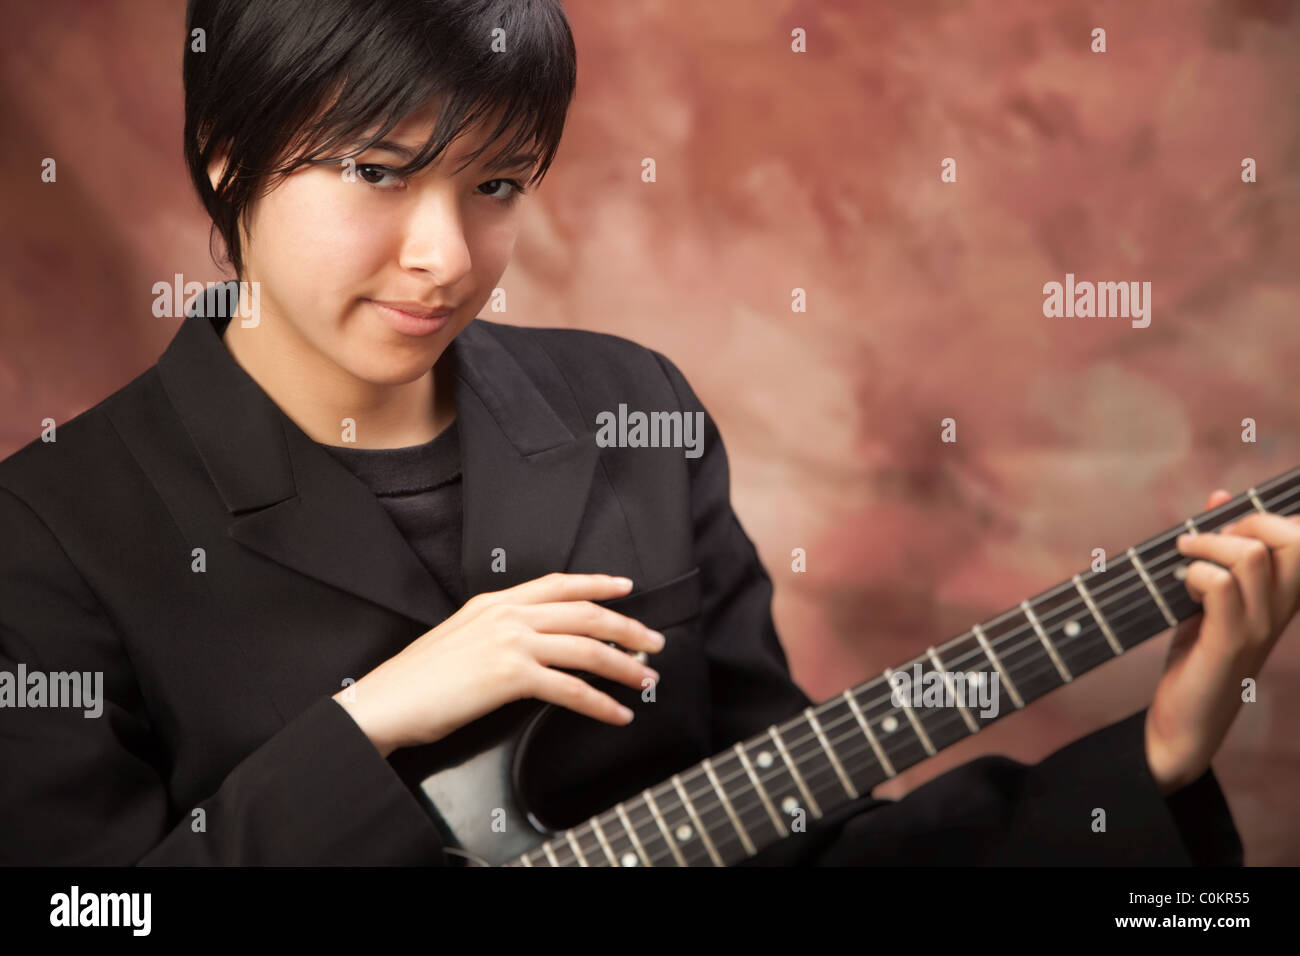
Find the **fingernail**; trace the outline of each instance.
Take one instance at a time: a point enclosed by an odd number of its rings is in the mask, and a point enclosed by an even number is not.
[[[651,635],[655,640],[656,646],[656,650],[662,650],[666,643],[666,636],[662,633],[655,630],[651,630]]]
[[[633,711],[626,707],[620,705],[619,713],[628,723],[634,719],[634,715]]]
[[[633,585],[633,581],[630,578],[618,576],[614,578],[615,583],[622,587],[629,588]]]

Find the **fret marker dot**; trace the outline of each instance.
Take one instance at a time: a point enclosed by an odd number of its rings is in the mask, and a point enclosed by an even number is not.
[[[1069,637],[1077,637],[1081,632],[1081,626],[1077,621],[1071,620],[1066,623],[1063,628],[1064,633]]]
[[[771,767],[774,759],[772,755],[769,751],[764,750],[759,753],[756,759],[757,763],[760,768],[766,769]]]
[[[692,834],[692,828],[688,825],[680,825],[675,832],[680,843],[689,840]]]
[[[628,852],[623,855],[620,862],[623,867],[633,867],[637,865],[638,861],[636,856],[633,852]]]
[[[1179,565],[1174,568],[1173,575],[1176,580],[1182,581],[1186,579],[1188,569],[1186,565]]]
[[[898,721],[892,714],[884,718],[881,722],[881,727],[885,733],[892,733],[898,728]]]
[[[782,802],[781,806],[783,811],[788,814],[793,813],[798,807],[798,802],[794,796],[787,796]]]

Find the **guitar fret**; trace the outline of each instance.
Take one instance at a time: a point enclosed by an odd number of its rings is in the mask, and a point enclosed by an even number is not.
[[[786,749],[785,745],[774,726],[769,728],[769,733],[785,763],[789,769],[791,776],[804,798],[809,809],[813,814],[815,818],[820,818],[822,814],[813,796]]]
[[[804,712],[817,738],[828,756],[843,787],[851,799],[857,799],[858,793],[846,774],[840,761],[832,749],[811,707],[806,707]]]
[[[598,838],[602,838],[602,844],[612,867],[633,867],[640,866],[642,862],[629,832],[616,806],[592,818],[592,827]]]
[[[847,700],[840,694],[829,699],[816,707],[816,717],[835,753],[856,794],[860,797],[887,778],[867,737],[857,731],[858,722]],[[828,797],[829,803],[838,804],[846,798],[842,783],[836,790],[832,782],[832,796]]]
[[[897,775],[896,771],[883,750],[862,713],[851,691],[847,689],[842,693],[869,742],[881,766],[890,778]]]
[[[975,624],[972,630],[988,658],[998,672],[1017,708],[1023,708],[1025,704],[1014,684],[1009,679],[1001,663],[993,651],[980,624]]]
[[[1174,538],[1177,529],[1175,528],[1144,550],[1139,550],[1139,556],[1167,607],[1179,621],[1200,613],[1201,607],[1191,596],[1184,583],[1187,569],[1192,559],[1178,552]]]
[[[564,834],[573,850],[576,858],[581,866],[585,867],[589,865],[586,859],[574,837],[572,830],[567,830]]]
[[[954,695],[961,693],[967,698],[966,713],[976,727],[981,729],[999,718],[996,707],[993,713],[986,713],[987,707],[980,703],[980,692],[988,687],[986,693],[991,695],[992,687],[1001,685],[1001,676],[991,664],[986,652],[971,630],[934,648],[936,658],[940,655],[943,666],[954,686]],[[943,744],[932,732],[931,736],[940,750],[962,738],[958,736]],[[951,732],[960,732],[963,726],[952,720]],[[989,704],[994,703],[989,696]]]
[[[1040,621],[1030,606],[1029,602],[1025,600],[1020,605],[1024,613],[1050,657],[1063,681],[1068,682],[1074,679],[1058,654],[1056,649],[1052,644]]]
[[[757,852],[748,834],[738,818],[731,803],[719,782],[712,766],[710,758],[706,758],[703,762],[704,768],[715,791],[719,796],[729,818],[746,850],[751,857]]]
[[[679,848],[688,866],[718,866],[711,847],[701,836],[699,823],[694,814],[695,807],[683,800],[677,781],[670,779],[660,786],[656,799],[674,838],[675,845]]]
[[[1022,608],[1015,607],[980,625],[987,643],[995,652],[1003,671],[1012,683],[1024,705],[1065,684]],[[1001,684],[1000,675],[991,674],[990,678]],[[1008,705],[1007,712],[1014,709]]]
[[[592,817],[591,822],[593,831],[612,866],[620,866],[618,859],[611,848],[600,825],[598,817]]]
[[[1267,515],[1268,511],[1258,497],[1255,487],[1251,487],[1248,491],[1250,499],[1258,511]]]
[[[824,746],[807,722],[806,715],[801,713],[793,716],[779,728],[787,753],[796,766],[811,795],[815,805],[820,809],[838,804],[843,798],[843,787],[836,774],[834,766]]]
[[[1114,652],[1094,616],[1089,612],[1076,587],[1070,582],[1065,582],[1053,589],[1028,599],[1031,610],[1059,656],[1068,673],[1078,676],[1113,658]]]
[[[1185,525],[1193,536],[1199,534],[1199,532],[1191,517],[1185,518]]]
[[[707,833],[700,823],[696,811],[685,790],[678,774],[673,774],[671,781],[677,792],[685,809],[694,823],[695,835],[700,838],[713,861],[715,866],[720,867],[724,865]]]
[[[766,734],[753,737],[741,746],[762,782],[763,789],[770,798],[771,805],[776,809],[779,818],[783,820],[796,809],[807,804],[799,790],[795,776],[791,773],[787,762],[781,758],[779,751],[772,747],[770,737]],[[788,836],[792,831],[790,823],[783,823],[777,836]]]
[[[543,846],[546,856],[552,867],[559,867],[560,865],[549,840]]]
[[[675,844],[673,836],[664,819],[649,788],[642,792],[656,822],[662,831],[666,845],[680,867],[686,867],[687,863],[680,851]]]
[[[1160,593],[1155,587],[1145,566],[1138,557],[1134,548],[1130,547],[1127,552],[1131,562],[1141,577],[1161,612],[1171,627],[1178,625],[1178,620],[1170,610]]]
[[[1123,649],[1116,638],[1109,625],[1095,603],[1091,594],[1084,584],[1079,574],[1075,574],[1072,579],[1077,589],[1113,650],[1115,655],[1119,656],[1123,653]]]
[[[642,844],[621,803],[614,808],[637,854],[646,866],[653,867],[653,863]]]
[[[909,721],[899,714],[893,700],[894,690],[884,680],[882,676],[863,686],[856,697],[863,716],[896,771],[904,769],[925,758],[927,753],[921,739]]]
[[[927,650],[927,654],[934,665],[936,670],[941,674],[949,693],[953,698],[960,713],[972,734],[977,733],[980,728],[979,724],[974,720],[966,706],[962,703],[947,668],[940,659],[934,647],[930,646]]]
[[[914,731],[928,754],[932,756],[937,752],[906,699],[906,695],[899,695],[902,702],[902,711],[911,723]],[[894,671],[889,668],[885,668],[884,675],[887,683],[891,683],[891,678]]]
[[[755,791],[758,795],[762,804],[772,821],[778,838],[785,836],[788,830],[772,803],[768,794],[761,781],[755,772],[741,744],[737,742],[733,748],[753,784]]]
[[[667,851],[667,841],[663,832],[656,821],[656,817],[642,793],[626,801],[626,811],[623,815],[632,828],[630,832],[635,838],[637,844],[644,853],[648,866],[657,866],[661,863],[672,865],[671,853]],[[644,815],[640,812],[644,808]]]

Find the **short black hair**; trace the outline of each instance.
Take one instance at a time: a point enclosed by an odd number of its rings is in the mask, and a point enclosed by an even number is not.
[[[441,97],[439,117],[429,140],[398,172],[410,173],[428,166],[464,131],[500,112],[502,117],[486,144],[467,160],[471,162],[517,122],[517,131],[493,159],[529,148],[540,158],[529,184],[541,181],[555,156],[576,85],[576,49],[560,0],[189,0],[183,66],[185,101],[184,154],[194,186],[225,243],[229,262],[240,277],[244,267],[238,229],[254,199],[299,167],[340,161],[329,156],[343,144],[365,143],[346,153],[358,156],[433,97]],[[226,157],[225,172],[214,190],[207,167],[220,154]],[[364,132],[378,123],[379,129],[363,141]],[[203,30],[203,51],[193,37]]]

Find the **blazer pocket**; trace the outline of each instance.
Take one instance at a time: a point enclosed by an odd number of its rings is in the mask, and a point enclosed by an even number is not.
[[[619,613],[633,618],[654,629],[662,631],[669,627],[686,622],[699,614],[701,605],[700,568],[696,566],[689,571],[662,584],[618,598],[595,602]]]

